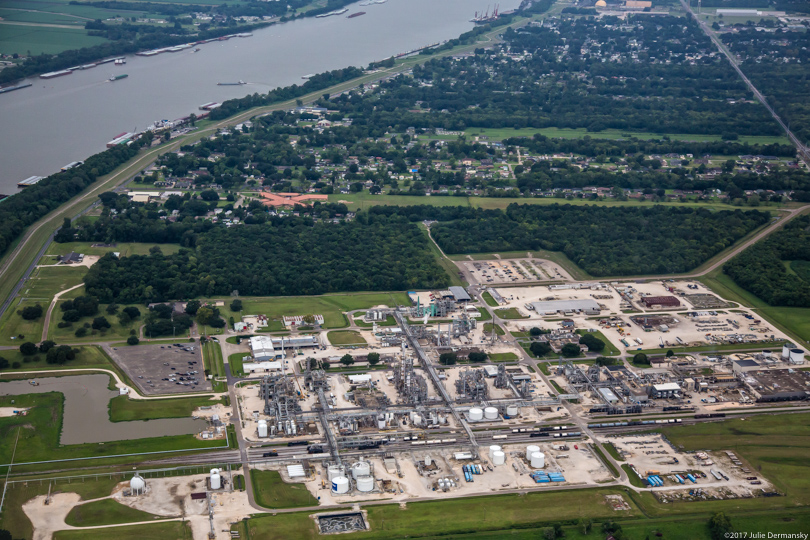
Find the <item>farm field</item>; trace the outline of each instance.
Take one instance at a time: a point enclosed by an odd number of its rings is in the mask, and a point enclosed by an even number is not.
[[[89,36],[84,28],[60,28],[25,25],[0,24],[0,54],[28,54],[29,52],[33,55],[43,54],[55,54],[67,50],[97,45],[107,42],[105,38]]]

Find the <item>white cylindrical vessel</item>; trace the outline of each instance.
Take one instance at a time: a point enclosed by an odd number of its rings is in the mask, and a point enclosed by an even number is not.
[[[258,436],[261,437],[267,437],[268,435],[268,428],[266,420],[259,420],[258,425]]]
[[[489,456],[491,460],[494,453],[494,452],[501,451],[502,447],[498,445],[490,445],[489,448]]]
[[[498,410],[497,408],[493,407],[486,407],[484,410],[484,414],[485,418],[489,420],[493,420],[497,419],[499,415]]]
[[[361,476],[370,476],[370,465],[368,462],[360,461],[352,464],[351,471],[352,477],[356,480]]]
[[[784,343],[783,345],[781,357],[786,360],[790,358],[790,349],[794,348],[794,345],[791,343]]]
[[[540,452],[540,447],[536,445],[528,445],[526,448],[526,457],[527,459],[531,459],[532,454],[536,452]]]
[[[424,462],[425,466],[430,466],[432,463],[432,459],[428,454],[425,458]]]
[[[797,348],[790,349],[790,362],[796,364],[800,364],[804,363],[805,351]]]
[[[469,411],[469,418],[474,421],[483,419],[483,410],[479,408],[471,408]]]
[[[531,466],[534,468],[544,468],[545,464],[545,457],[544,453],[540,452],[535,452],[531,454]]]
[[[349,490],[349,479],[343,476],[337,476],[332,481],[332,492],[336,494],[346,494]]]
[[[505,454],[504,452],[499,450],[492,453],[492,461],[493,465],[503,465],[505,462]]]
[[[211,469],[210,474],[210,489],[215,490],[220,489],[222,486],[221,477],[219,473],[219,469]]]
[[[337,477],[343,476],[343,472],[342,467],[336,465],[332,465],[327,468],[327,477],[330,482]]]
[[[363,492],[371,492],[374,488],[374,478],[371,476],[361,476],[356,478],[356,484],[358,491]]]
[[[518,407],[513,405],[511,405],[506,408],[506,414],[511,417],[515,417],[518,415],[519,411]]]

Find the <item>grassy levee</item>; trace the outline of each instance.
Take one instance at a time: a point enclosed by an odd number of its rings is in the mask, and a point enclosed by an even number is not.
[[[256,502],[266,508],[278,509],[304,507],[317,506],[318,502],[309,492],[303,483],[285,483],[277,471],[263,471],[251,469],[250,474]]]
[[[171,522],[93,529],[57,531],[53,536],[53,540],[108,540],[112,538],[116,540],[176,540],[193,538],[190,525],[186,522],[173,521]]]
[[[201,396],[154,400],[133,400],[126,396],[118,396],[110,400],[109,407],[110,421],[115,422],[121,422],[167,418],[177,418],[190,417],[196,408],[203,406],[215,405],[221,403],[222,399],[213,399],[209,396]]]
[[[76,506],[69,512],[65,519],[66,524],[77,527],[83,527],[119,524],[146,521],[154,519],[160,519],[160,517],[149,513],[126,506],[112,499],[103,499]]]

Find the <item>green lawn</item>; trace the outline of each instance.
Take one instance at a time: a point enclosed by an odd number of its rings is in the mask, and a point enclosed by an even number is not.
[[[436,258],[437,263],[444,269],[449,279],[449,285],[454,286],[468,286],[467,282],[463,281],[459,269],[449,258],[445,257],[433,241],[428,238],[427,240],[429,248]],[[426,228],[423,224],[420,224],[420,228],[426,236],[430,236]]]
[[[82,266],[58,266],[54,267],[36,267],[31,277],[21,291],[21,296],[28,298],[42,299],[46,300],[45,307],[48,305],[57,292],[65,290],[81,283],[88,269]]]
[[[592,335],[605,343],[605,348],[598,354],[605,356],[617,356],[621,353],[616,346],[600,331],[591,332],[584,330],[577,330],[576,333],[582,335],[588,333]]]
[[[526,319],[530,317],[521,315],[517,308],[505,308],[495,310],[495,314],[499,317],[503,319]]]
[[[489,359],[493,362],[499,362],[514,361],[520,359],[515,353],[509,352],[504,353],[492,353],[488,355]]]
[[[400,305],[411,305],[406,293],[400,292],[384,292],[382,293],[364,293],[336,294],[317,296],[284,297],[264,298],[243,298],[244,314],[263,314],[271,318],[280,319],[284,316],[315,314],[324,315],[324,328],[343,328],[349,325],[343,312],[369,308],[379,305],[387,305],[393,307]]]
[[[250,353],[246,352],[240,352],[231,354],[228,358],[228,362],[232,375],[236,377],[240,377],[244,376],[243,359],[246,356],[250,356]]]
[[[9,308],[0,319],[0,344],[5,345],[18,345],[26,341],[38,343],[41,339],[45,318],[49,303],[47,300],[20,300],[18,296],[11,304]],[[39,303],[43,310],[42,316],[35,320],[24,320],[17,312],[26,307],[34,306]],[[24,339],[15,339],[19,336],[24,336]]]
[[[209,340],[204,345],[202,349],[205,369],[211,374],[217,377],[226,377],[226,372],[224,366],[224,361],[221,348],[219,344],[213,341]]]
[[[388,315],[384,321],[376,321],[377,326],[395,326],[397,325],[396,321],[392,315]],[[365,322],[362,317],[354,319],[354,324],[359,327],[366,328],[372,328],[375,322]]]
[[[480,313],[480,317],[477,318],[478,322],[482,322],[491,320],[493,318],[492,317],[489,312],[484,308],[477,308],[478,312]]]
[[[120,257],[124,257],[132,255],[148,255],[151,248],[157,246],[166,256],[178,252],[181,247],[179,244],[159,244],[130,242],[122,243],[116,243],[114,247],[92,247],[93,242],[79,242],[57,243],[53,242],[48,248],[45,255],[39,264],[55,264],[57,255],[63,255],[72,251],[88,255],[95,255],[102,256],[108,253],[118,252]]]
[[[165,522],[152,524],[125,526],[110,528],[59,531],[53,534],[53,540],[108,540],[112,538],[116,540],[184,540],[192,538],[191,526],[187,523],[177,522]]]
[[[84,317],[65,328],[59,328],[64,312],[60,307],[66,299],[60,298],[52,311],[47,338],[58,343],[96,342],[101,341],[117,341],[124,342],[130,335],[130,330],[137,330],[143,323],[143,316],[125,325],[121,325],[116,314],[111,315],[106,312],[107,304],[99,304],[98,313],[92,316]],[[101,330],[95,330],[87,327],[87,334],[80,338],[75,335],[76,330],[86,324],[91,324],[96,317],[104,317],[111,327]],[[141,311],[142,315],[146,313],[146,308],[142,305],[133,305]],[[128,305],[120,305],[118,312],[122,309]]]
[[[498,303],[487,290],[481,295],[486,304],[491,307],[496,307],[499,305]]]
[[[348,330],[344,331],[332,331],[327,334],[330,343],[337,346],[346,345],[367,345],[366,341],[359,332]]]
[[[317,506],[318,502],[302,483],[285,483],[277,471],[264,471],[251,469],[250,474],[253,486],[255,499],[258,504],[266,508],[278,509]],[[293,535],[288,538],[296,537]]]
[[[210,397],[200,396],[153,400],[133,400],[126,396],[119,396],[112,398],[109,404],[110,421],[115,422],[120,422],[166,418],[177,418],[190,417],[197,407],[214,405],[222,402],[221,399],[214,399]]]
[[[104,352],[98,346],[82,346],[78,348],[79,352],[74,360],[63,365],[55,364],[48,364],[45,359],[45,354],[39,353],[33,356],[28,357],[24,357],[19,350],[4,350],[0,351],[0,357],[6,358],[10,363],[19,362],[20,368],[9,368],[0,372],[0,377],[6,374],[11,374],[17,371],[35,371],[52,370],[100,368],[112,370],[120,373]]]
[[[11,54],[15,53],[36,55],[43,54],[56,54],[66,50],[75,49],[97,45],[108,42],[105,38],[89,36],[84,28],[59,28],[30,25],[12,25],[0,24],[0,54]],[[106,73],[99,70],[99,82],[107,78]]]
[[[616,468],[606,457],[600,447],[594,444],[595,445],[590,445],[594,452],[610,472],[614,478],[621,476]]]
[[[626,461],[620,454],[616,448],[611,442],[607,442],[602,445],[605,450],[617,461]]]
[[[159,518],[158,516],[126,506],[112,499],[103,499],[74,507],[66,516],[65,523],[72,526],[81,527],[96,526],[145,521]]]
[[[484,323],[484,333],[491,334],[494,329],[495,334],[500,336],[505,335],[504,329],[499,325],[492,323]]]
[[[648,487],[636,473],[630,468],[629,464],[622,464],[621,466],[627,475],[631,484],[637,488],[644,488]]]

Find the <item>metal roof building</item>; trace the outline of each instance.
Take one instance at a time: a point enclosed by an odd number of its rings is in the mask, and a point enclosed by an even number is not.
[[[466,302],[471,301],[471,298],[464,288],[460,286],[450,286],[449,290],[457,302]]]
[[[271,340],[273,347],[282,349],[291,348],[319,347],[320,343],[317,336],[309,335],[304,336],[288,337],[278,337],[268,338]]]
[[[564,313],[571,312],[584,312],[590,314],[599,314],[601,309],[596,301],[591,299],[572,299],[568,300],[540,301],[530,303],[538,314],[555,314],[560,312]]]
[[[254,336],[250,338],[250,346],[254,359],[258,362],[273,360],[282,357],[282,351],[275,351],[273,340],[269,337],[265,336]]]

